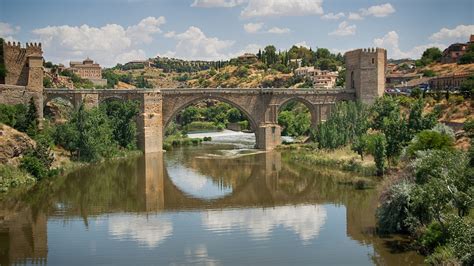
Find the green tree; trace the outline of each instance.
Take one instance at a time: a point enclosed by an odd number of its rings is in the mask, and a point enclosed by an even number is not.
[[[465,54],[460,57],[459,60],[459,64],[469,64],[474,63],[474,44],[470,43],[468,47]]]
[[[240,111],[236,108],[232,108],[227,111],[227,120],[232,123],[235,123],[243,120],[243,117]]]
[[[377,175],[382,176],[384,175],[386,166],[385,167],[386,149],[386,140],[384,135],[382,134],[375,134],[374,137],[374,146],[375,144],[374,158],[376,166],[377,171]]]
[[[134,101],[128,101],[124,102],[118,101],[110,101],[102,105],[103,110],[107,115],[110,121],[110,125],[112,126],[113,130],[114,139],[121,147],[131,149],[136,149],[136,123],[134,118],[138,115],[139,109],[139,103]]]
[[[25,117],[25,123],[20,131],[26,132],[28,135],[33,136],[37,133],[38,129],[39,122],[38,119],[38,113],[36,105],[33,98],[30,98],[29,104],[28,106],[28,110]]]
[[[462,82],[460,89],[461,93],[465,95],[466,97],[470,97],[474,96],[474,75],[470,75],[466,80]]]
[[[417,151],[432,150],[437,150],[452,151],[454,148],[454,140],[450,136],[431,130],[424,130],[417,134],[413,140],[407,148],[407,154],[414,157]]]
[[[278,57],[276,53],[276,49],[275,46],[271,45],[269,45],[264,48],[266,62],[267,65],[271,65],[277,63],[277,59]]]
[[[423,65],[427,65],[434,62],[438,62],[440,61],[442,57],[442,53],[440,49],[436,47],[432,47],[427,49],[423,52],[421,59],[421,63],[422,61]]]
[[[35,148],[27,151],[20,161],[20,168],[26,171],[32,175],[38,180],[40,180],[50,175],[51,173],[51,167],[54,160],[54,156],[52,153],[48,144],[41,141],[37,141]]]

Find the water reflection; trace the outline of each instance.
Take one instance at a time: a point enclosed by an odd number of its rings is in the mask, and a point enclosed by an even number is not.
[[[173,232],[173,226],[171,221],[169,218],[161,216],[155,216],[149,217],[143,216],[121,215],[119,216],[111,216],[108,220],[108,227],[110,235],[120,240],[127,240],[131,239],[148,248],[154,248],[171,236]]]
[[[330,169],[309,169],[290,161],[287,154],[274,152],[240,156],[227,156],[223,145],[210,145],[205,147],[180,149],[165,154],[159,153],[117,162],[110,162],[84,168],[50,183],[44,182],[28,195],[0,203],[0,264],[40,261],[55,264],[65,264],[64,257],[77,257],[80,264],[98,263],[94,252],[112,254],[105,262],[119,264],[174,264],[223,264],[239,262],[268,262],[270,257],[280,263],[290,263],[297,252],[301,263],[372,263],[389,265],[422,263],[421,258],[412,252],[397,254],[388,246],[389,241],[376,237],[374,233],[374,214],[378,195],[372,190],[359,191],[338,182],[346,175]],[[335,260],[334,250],[353,255],[347,260]],[[139,261],[129,261],[125,254],[141,256]],[[74,248],[62,245],[73,240]],[[274,251],[275,255],[268,254],[266,250]]]
[[[299,206],[283,206],[265,209],[254,208],[250,209],[232,210],[209,211],[202,214],[203,224],[209,230],[219,232],[229,232],[233,228],[238,228],[241,230],[247,230],[251,236],[257,239],[269,239],[274,229],[281,227],[291,231],[299,237],[299,239],[306,243],[311,240],[317,237],[321,228],[325,223],[327,214],[324,206],[318,205],[303,205]]]

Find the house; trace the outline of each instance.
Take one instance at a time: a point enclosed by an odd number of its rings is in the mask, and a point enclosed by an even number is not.
[[[469,41],[466,43],[458,43],[452,44],[447,48],[443,51],[443,54],[441,60],[442,63],[454,63],[458,62],[459,58],[465,54],[470,44],[474,44],[474,35],[471,35]]]
[[[330,89],[335,88],[338,75],[337,71],[334,72],[326,70],[322,70],[312,67],[300,67],[296,69],[295,70],[295,75],[298,76],[310,78],[313,82],[313,87],[317,89]]]
[[[70,61],[70,67],[67,69],[77,75],[83,79],[85,79],[89,80],[95,84],[96,85],[100,85],[102,86],[107,84],[107,80],[106,79],[102,79],[102,74],[101,67],[98,63],[94,63],[93,59],[87,58],[81,62],[79,61]]]
[[[459,89],[464,81],[471,75],[474,75],[471,73],[463,72],[461,73],[455,73],[453,74],[440,76],[432,78],[429,83],[430,87],[430,89],[437,90],[455,90]]]

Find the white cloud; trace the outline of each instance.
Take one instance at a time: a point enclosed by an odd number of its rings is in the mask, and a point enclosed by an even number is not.
[[[8,23],[0,22],[0,36],[5,37],[5,36],[17,34],[20,30],[21,29],[20,26],[14,26]]]
[[[323,15],[322,0],[294,0],[290,1],[286,0],[248,0],[248,5],[241,11],[241,16],[245,18],[256,17],[279,16],[290,16],[317,15]]]
[[[363,17],[358,13],[356,13],[350,12],[348,18],[350,20],[363,20]]]
[[[167,34],[169,39],[170,38],[178,40],[175,51],[168,51],[164,56],[177,57],[185,59],[202,60],[218,60],[227,58],[226,51],[236,42],[229,40],[221,40],[215,37],[208,37],[202,32],[200,28],[191,25],[185,32],[178,34],[175,33],[171,34]]]
[[[441,41],[449,43],[458,42],[456,41],[463,42],[467,42],[471,34],[474,34],[474,25],[459,25],[452,29],[444,28],[443,28],[439,31],[431,35],[430,39],[433,41]]]
[[[256,44],[248,44],[242,49],[234,53],[230,53],[228,57],[229,58],[234,58],[238,56],[242,55],[245,53],[249,53],[256,54],[260,48],[260,50],[263,50],[265,46],[264,45]]]
[[[295,44],[294,45],[298,47],[304,47],[309,49],[311,47],[305,42],[307,41],[301,41],[303,42],[299,42]]]
[[[127,36],[133,40],[138,43],[140,42],[149,43],[153,40],[152,38],[152,34],[161,33],[160,26],[165,23],[166,23],[166,19],[162,16],[158,18],[154,17],[148,17],[142,20],[136,25],[129,27],[126,32]]]
[[[244,30],[248,33],[256,33],[261,30],[264,24],[265,23],[248,23],[244,25]]]
[[[13,35],[15,35],[20,32],[21,29],[20,26],[14,26],[8,23],[0,22],[0,37],[2,37],[6,42],[10,41],[11,42],[17,42],[16,38],[13,37]]]
[[[372,6],[367,9],[361,9],[360,12],[363,16],[369,16],[371,15],[377,17],[385,17],[395,12],[396,11],[394,7],[389,3],[384,3],[386,4]]]
[[[356,31],[356,25],[348,25],[350,24],[346,21],[344,21],[340,23],[338,27],[335,31],[329,33],[329,35],[342,36],[346,36],[355,35]]]
[[[268,33],[279,34],[283,34],[291,32],[289,28],[284,28],[274,27],[270,29],[269,28]]]
[[[346,16],[345,15],[343,12],[341,12],[336,14],[334,13],[328,13],[322,16],[321,18],[324,20],[337,20],[342,18]]]
[[[395,31],[390,31],[385,35],[381,38],[376,38],[373,42],[375,46],[380,47],[387,49],[389,59],[390,58],[396,59],[407,58],[414,58],[412,59],[420,58],[422,54],[427,48],[434,47],[438,47],[443,50],[446,46],[442,44],[437,43],[433,43],[416,46],[411,49],[407,51],[402,51],[399,46],[399,34]]]
[[[348,18],[348,19],[353,20],[361,20],[368,16],[381,17],[385,17],[395,12],[396,11],[394,7],[389,3],[384,3],[386,4],[376,5],[372,6],[368,8],[361,8],[358,13],[354,12],[350,12]]]
[[[282,206],[264,209],[259,208],[238,210],[218,210],[205,212],[202,216],[203,225],[212,231],[221,232],[230,228],[234,228],[247,231],[251,237],[259,239],[268,239],[274,231],[280,228],[284,228],[289,231],[293,232],[305,245],[311,240],[317,238],[321,229],[326,222],[327,212],[324,206],[320,205],[299,205],[297,206]]]
[[[130,239],[136,241],[142,245],[146,246],[151,249],[156,247],[173,234],[173,225],[170,219],[160,216],[113,216],[108,219],[108,230],[110,235],[120,240],[125,240]]]
[[[234,7],[243,3],[247,1],[245,0],[195,0],[191,5],[191,7],[211,8],[218,7],[222,7],[227,8]]]
[[[166,22],[164,17],[147,17],[135,25],[130,26],[126,28],[120,25],[114,24],[110,24],[100,27],[92,27],[85,24],[81,26],[71,26],[67,25],[57,26],[50,26],[33,30],[33,32],[43,44],[45,55],[49,60],[66,64],[71,60],[81,60],[88,56],[104,66],[112,66],[118,62],[123,63],[133,55],[144,58],[144,53],[137,45],[151,42],[153,34],[161,32],[159,26]]]

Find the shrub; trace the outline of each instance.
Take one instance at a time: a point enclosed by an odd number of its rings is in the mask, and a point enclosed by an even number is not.
[[[454,130],[450,127],[443,123],[437,123],[432,129],[432,130],[441,134],[446,135],[452,138],[453,139],[455,139],[455,135]]]
[[[410,232],[414,232],[419,224],[411,210],[411,205],[412,203],[411,196],[414,186],[414,184],[404,181],[391,187],[385,196],[380,200],[382,201],[380,206],[377,210],[376,215],[378,223],[378,231],[386,233],[391,233],[400,232],[405,233]]]
[[[412,141],[407,148],[407,155],[413,157],[417,151],[429,150],[431,149],[448,151],[452,151],[454,148],[454,140],[448,135],[444,134],[431,130],[424,130],[417,134],[415,138]]]
[[[0,192],[5,192],[9,190],[10,188],[14,188],[22,184],[30,184],[35,182],[35,179],[32,177],[25,171],[13,166],[4,164],[0,164]]]
[[[439,246],[435,248],[434,252],[425,259],[425,263],[432,265],[458,265],[460,264],[455,255],[454,254],[454,250],[452,247],[448,246]]]
[[[386,140],[384,135],[382,134],[378,134],[374,135],[374,144],[375,148],[374,153],[374,158],[376,166],[377,171],[377,175],[383,176],[385,171],[385,166],[386,148]]]
[[[426,229],[420,237],[419,240],[420,245],[427,251],[431,253],[436,247],[443,245],[446,243],[446,236],[440,224],[436,222],[432,222]]]

